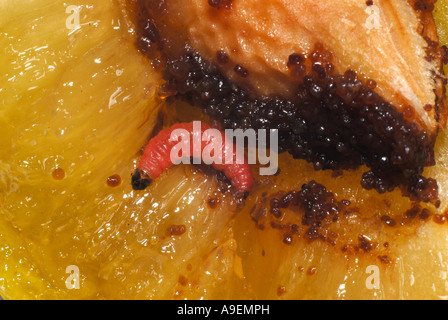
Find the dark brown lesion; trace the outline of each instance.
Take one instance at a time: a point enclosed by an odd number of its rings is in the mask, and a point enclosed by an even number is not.
[[[293,52],[284,59],[290,70],[292,80],[297,82],[294,97],[289,99],[273,96],[255,96],[230,81],[219,69],[220,63],[229,63],[229,54],[217,49],[217,63],[206,60],[197,52],[189,46],[188,41],[165,30],[163,12],[156,12],[148,5],[148,1],[139,1],[140,7],[137,11],[137,46],[141,52],[158,61],[165,83],[162,87],[162,91],[202,108],[203,112],[226,128],[278,129],[280,152],[287,151],[295,157],[313,163],[316,170],[335,169],[353,169],[365,164],[371,169],[364,174],[361,184],[365,189],[374,189],[381,193],[391,191],[399,185],[404,194],[421,201],[438,203],[437,185],[435,180],[422,177],[423,168],[434,164],[434,153],[435,135],[430,135],[411,120],[413,115],[401,113],[375,92],[375,81],[363,79],[352,70],[348,70],[343,74],[335,74],[331,54],[319,42],[308,56]],[[234,71],[241,77],[250,77],[249,71],[242,66],[235,66]]]

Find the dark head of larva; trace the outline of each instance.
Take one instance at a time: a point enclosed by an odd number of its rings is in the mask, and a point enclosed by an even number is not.
[[[132,181],[131,179],[132,186],[134,190],[143,190],[147,188],[152,183],[152,179],[151,179],[140,169],[136,169],[132,175]]]

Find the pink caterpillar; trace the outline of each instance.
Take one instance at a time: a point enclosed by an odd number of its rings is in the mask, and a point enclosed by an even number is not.
[[[158,135],[151,139],[137,165],[137,167],[132,176],[132,185],[134,190],[143,190],[147,187],[163,172],[175,164],[180,162],[182,156],[175,152],[171,152],[172,148],[179,144],[179,140],[171,139],[173,132],[177,129],[182,129],[187,131],[190,137],[196,134],[195,129],[194,122],[188,123],[177,123],[170,127],[159,132]],[[253,184],[253,178],[251,170],[246,157],[241,165],[237,160],[237,154],[235,145],[226,138],[224,132],[220,131],[221,139],[217,140],[215,135],[211,133],[209,125],[200,122],[196,122],[200,124],[200,139],[205,142],[200,143],[200,150],[193,150],[197,147],[194,143],[190,143],[190,155],[200,154],[204,158],[203,149],[213,144],[214,151],[220,155],[220,161],[212,162],[210,158],[206,159],[201,159],[206,163],[211,163],[216,170],[222,171],[241,196],[247,196]],[[218,129],[214,129],[215,134]]]

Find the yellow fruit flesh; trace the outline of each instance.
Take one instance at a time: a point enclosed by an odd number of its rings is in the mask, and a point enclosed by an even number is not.
[[[168,108],[167,122],[186,121],[203,117],[197,109],[181,104],[166,106],[157,96],[158,76],[152,71],[150,63],[135,50],[132,27],[121,2],[116,0],[74,1],[70,4],[80,6],[80,27],[72,32],[66,28],[66,19],[70,16],[63,1],[36,0],[32,1],[5,1],[1,2],[0,44],[0,115],[0,296],[11,299],[34,298],[60,299],[95,298],[139,299],[260,298],[362,298],[448,298],[448,226],[417,218],[403,226],[388,227],[380,218],[386,214],[400,223],[403,213],[413,205],[397,191],[383,195],[361,189],[359,182],[363,170],[347,171],[337,178],[329,171],[314,171],[310,164],[282,155],[280,159],[280,175],[273,177],[256,177],[256,186],[244,205],[238,205],[230,193],[221,194],[215,177],[192,166],[178,166],[165,173],[147,190],[135,193],[130,186],[130,177],[142,147],[152,130],[160,108]],[[301,185],[313,179],[327,187],[339,200],[346,199],[361,209],[329,225],[326,230],[337,234],[334,245],[318,240],[310,243],[302,237],[295,236],[291,245],[283,244],[283,232],[270,227],[269,222],[274,219],[268,214],[263,221],[265,228],[260,230],[251,218],[251,208],[270,208],[260,203],[264,192],[269,196],[281,190],[299,190]],[[447,207],[448,169],[448,137],[445,133],[439,136],[436,151],[438,165],[425,173],[438,179],[442,203],[438,211],[442,214]],[[447,43],[448,4],[438,0],[435,14],[443,43]],[[378,243],[378,247],[369,252],[341,251],[344,244],[356,245],[359,233]],[[378,266],[380,273],[380,289],[370,289],[366,286],[367,266]],[[68,266],[78,266],[80,275],[80,289],[67,289]],[[300,224],[300,215],[287,208],[280,220]],[[107,186],[107,178],[115,174],[121,175],[122,183],[116,187]],[[182,235],[171,235],[169,231],[172,225],[186,227]],[[53,179],[52,172],[61,167],[66,174],[62,180]],[[388,264],[381,263],[378,257],[386,255],[392,261]],[[210,205],[209,198],[218,200],[216,207]]]

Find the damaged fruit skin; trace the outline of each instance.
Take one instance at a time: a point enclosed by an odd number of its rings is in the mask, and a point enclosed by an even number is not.
[[[366,164],[371,170],[363,179],[362,186],[384,193],[400,186],[404,193],[422,201],[437,202],[437,192],[433,192],[431,183],[421,176],[424,167],[434,165],[433,149],[437,135],[446,126],[446,104],[442,63],[443,52],[440,48],[430,6],[414,1],[393,2],[374,1],[379,18],[377,28],[369,29],[365,23],[369,17],[366,8],[370,6],[364,2],[348,0],[337,5],[327,2],[277,0],[260,7],[256,1],[232,2],[228,8],[211,7],[206,1],[190,0],[187,5],[175,1],[135,0],[138,49],[156,62],[166,81],[162,89],[165,95],[174,95],[201,107],[206,114],[219,121],[227,128],[278,128],[281,149],[313,163],[316,169],[347,169]],[[423,191],[422,186],[431,186]]]

